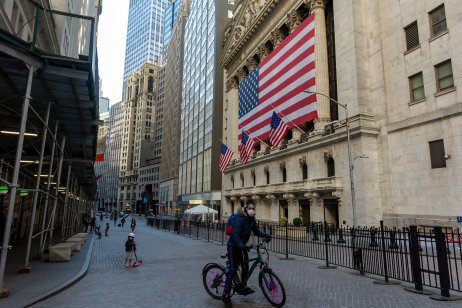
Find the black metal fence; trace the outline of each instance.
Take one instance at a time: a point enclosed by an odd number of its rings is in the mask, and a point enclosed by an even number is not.
[[[384,277],[386,282],[392,279],[413,283],[417,292],[422,291],[424,286],[432,287],[440,289],[441,296],[450,298],[449,290],[462,292],[462,246],[460,234],[458,229],[438,227],[423,227],[411,226],[407,228],[390,228],[384,227],[382,221],[379,227],[359,227],[353,228],[347,227],[335,228],[331,225],[324,223],[311,223],[305,226],[283,225],[259,222],[260,228],[272,235],[273,240],[267,245],[269,250],[286,256],[293,255],[325,260],[327,267],[331,264],[349,268]],[[186,221],[153,218],[149,223],[156,228],[203,240],[225,243],[228,239],[225,233],[226,224],[220,223],[198,223]],[[258,238],[252,237],[253,243],[257,242]]]

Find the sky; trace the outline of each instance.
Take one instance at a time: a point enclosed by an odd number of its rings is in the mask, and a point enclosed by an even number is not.
[[[122,97],[123,72],[124,66],[125,49],[127,26],[129,0],[104,0],[102,8],[102,14],[100,15],[98,33],[98,40],[97,44],[98,48],[99,75],[102,80],[102,86],[103,96],[110,98],[110,106],[120,101]]]

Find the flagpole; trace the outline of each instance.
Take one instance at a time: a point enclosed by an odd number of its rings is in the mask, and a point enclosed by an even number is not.
[[[269,145],[263,141],[257,136],[253,137],[257,139],[266,146],[269,147]],[[244,132],[250,136],[252,134],[248,132],[249,131],[243,130]]]
[[[307,133],[289,119],[272,104],[271,105],[276,111],[277,112],[281,114],[286,120],[293,124],[296,128],[302,132],[302,134],[308,135],[307,134]]]

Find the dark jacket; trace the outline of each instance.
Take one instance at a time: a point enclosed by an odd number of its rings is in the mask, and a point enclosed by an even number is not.
[[[133,251],[131,250],[135,251],[136,250],[136,246],[135,241],[131,240],[127,240],[125,244],[125,248],[126,252]]]
[[[233,220],[232,224],[234,227],[227,244],[229,246],[233,246],[237,247],[242,250],[249,240],[250,238],[251,232],[260,237],[265,237],[269,235],[259,229],[254,217],[250,217],[245,214],[241,211],[242,212],[238,212],[238,216]]]

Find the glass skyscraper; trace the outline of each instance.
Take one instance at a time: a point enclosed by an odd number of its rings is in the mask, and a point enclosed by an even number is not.
[[[181,0],[170,0],[168,6],[167,10],[165,11],[164,26],[164,33],[163,42],[164,48],[167,48],[168,44],[171,40],[172,32],[179,9],[180,4]]]
[[[183,88],[181,118],[181,130],[179,184],[179,201],[183,208],[199,202],[207,204],[219,209],[221,201],[221,175],[218,166],[222,128],[223,71],[219,66],[218,60],[222,48],[221,43],[223,30],[229,20],[227,16],[228,5],[227,1],[219,0],[192,0],[189,14],[185,27],[183,77]]]
[[[125,96],[125,86],[129,74],[138,71],[143,63],[147,62],[155,64],[161,64],[160,58],[163,51],[163,38],[164,14],[170,1],[168,0],[130,0],[128,21],[126,43],[124,73],[124,98]]]

